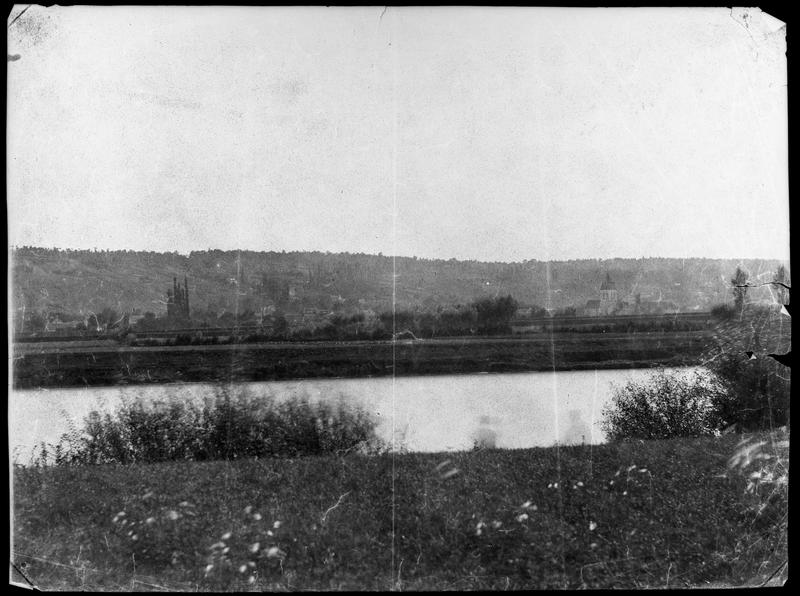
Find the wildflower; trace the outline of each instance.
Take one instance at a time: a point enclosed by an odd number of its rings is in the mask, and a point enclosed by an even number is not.
[[[259,542],[255,542],[255,543],[251,545],[249,549],[251,553],[256,553],[258,552],[260,548],[260,544]]]
[[[630,472],[636,468],[636,465],[632,465],[627,468],[627,472]]]
[[[253,510],[253,506],[251,505],[249,505],[245,507],[244,512],[245,513],[249,515],[252,511]]]
[[[525,501],[527,502],[523,503],[521,507],[524,508],[529,508],[531,505],[532,504],[531,501]]]
[[[169,519],[173,521],[177,520],[180,516],[180,515],[177,511],[171,510],[166,514]]]
[[[121,518],[126,516],[126,513],[124,511],[120,511],[117,515],[117,517]]]
[[[227,532],[221,536],[221,540],[225,541],[226,540],[230,539],[232,536],[232,532]]]
[[[251,568],[255,568],[256,567],[256,563],[253,561],[248,561],[247,564],[247,566]]]
[[[267,535],[271,537],[272,536],[274,535],[272,531],[270,530],[268,530],[267,533]],[[316,525],[315,525],[311,528],[315,530],[316,529]]]
[[[253,519],[257,521],[261,520],[262,519],[262,515],[260,513],[256,513],[253,515]]]
[[[530,518],[529,517],[528,514],[524,513],[522,513],[516,517],[516,520],[520,523]]]
[[[154,517],[150,517],[144,522],[148,525],[151,525],[156,522]]]
[[[598,546],[598,544],[596,543],[591,543],[590,546],[591,549],[596,549]]]
[[[628,493],[627,489],[626,491],[623,491],[622,495],[623,493],[623,497],[624,496],[628,494]]]
[[[638,471],[641,473],[647,473],[647,469],[646,468],[642,468]]]
[[[476,526],[476,535],[479,536],[483,533],[483,529],[484,527],[485,529],[486,525],[485,523],[481,521]]]
[[[218,542],[213,544],[209,547],[211,550],[215,550],[220,549],[225,547],[225,543],[223,542]]]
[[[497,529],[501,527],[502,526],[502,522],[496,520],[492,522],[492,527],[495,529]]]
[[[189,507],[193,506],[187,501],[184,501],[178,504],[181,507]]]
[[[557,482],[553,484],[553,488],[556,489],[558,489],[558,484]]]
[[[594,531],[597,527],[597,523],[596,523],[593,521],[591,521],[589,525],[589,529],[590,531]]]
[[[130,536],[134,535],[133,534],[133,530],[129,530],[131,531],[128,531],[127,535]]]
[[[270,547],[267,551],[267,557],[272,558],[278,557],[282,558],[285,556],[285,552],[284,552],[274,545],[273,547]]]
[[[230,547],[227,547],[226,545],[226,547],[222,549],[222,554],[226,554],[230,551]]]
[[[248,567],[246,566],[248,565],[244,564],[240,566],[239,571],[240,573],[244,573],[246,572]]]
[[[281,526],[281,522],[279,521],[275,521],[272,528],[277,529]]]
[[[577,484],[578,487],[583,487],[584,485],[582,481],[578,481]]]
[[[133,541],[137,541],[138,540],[138,536],[139,535],[133,534],[131,538]]]
[[[255,583],[255,578],[254,576],[250,576],[248,580],[248,583],[252,584]]]
[[[212,564],[210,564],[205,567],[205,574],[208,575],[208,572],[209,574],[212,569],[213,571],[214,565]]]
[[[549,483],[547,488],[549,489],[552,488],[553,484],[552,486],[552,483]]]
[[[538,506],[536,505],[534,505],[530,508],[534,511],[537,511],[538,510]]]

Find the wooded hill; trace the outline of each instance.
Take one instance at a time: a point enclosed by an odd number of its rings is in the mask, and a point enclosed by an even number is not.
[[[118,312],[151,311],[160,316],[166,312],[166,291],[172,287],[173,277],[188,278],[192,311],[243,312],[273,305],[288,313],[310,308],[324,309],[390,311],[394,300],[398,309],[434,310],[471,302],[477,298],[511,295],[522,305],[536,305],[557,309],[573,305],[582,306],[587,300],[598,298],[600,285],[609,273],[621,300],[633,301],[637,292],[644,301],[671,301],[682,310],[703,310],[732,299],[730,279],[737,267],[743,268],[751,282],[770,281],[781,263],[776,260],[741,260],[656,258],[558,261],[545,262],[533,260],[513,263],[425,259],[366,254],[306,252],[198,251],[186,255],[159,252],[66,250],[26,247],[11,249],[12,309],[18,318],[23,310],[53,313],[82,314],[109,306]],[[748,300],[772,301],[769,286],[749,291]]]

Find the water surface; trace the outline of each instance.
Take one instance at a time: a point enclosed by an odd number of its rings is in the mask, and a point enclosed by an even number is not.
[[[470,449],[477,443],[504,448],[521,448],[562,444],[598,444],[605,440],[601,425],[602,411],[612,397],[612,384],[621,385],[630,379],[642,380],[653,374],[654,369],[621,369],[615,370],[539,372],[346,379],[322,379],[238,384],[255,395],[272,395],[279,399],[301,394],[312,400],[335,399],[358,405],[373,413],[379,422],[378,433],[385,441],[393,441],[397,449],[426,452]],[[215,387],[209,383],[28,390],[11,392],[9,403],[9,437],[12,454],[25,461],[34,445],[40,441],[54,442],[69,429],[70,421],[80,428],[83,419],[91,410],[112,410],[123,398],[140,396],[147,400],[198,400],[213,393]],[[696,369],[683,368],[688,373]]]

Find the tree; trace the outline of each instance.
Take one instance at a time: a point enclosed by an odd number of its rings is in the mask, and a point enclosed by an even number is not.
[[[472,303],[477,315],[478,330],[484,333],[499,333],[508,332],[510,320],[516,312],[518,307],[518,303],[510,294],[504,297],[492,298],[484,298]]]
[[[733,287],[734,301],[736,309],[741,311],[743,307],[747,290],[747,286],[746,286],[748,278],[747,274],[738,266],[735,273],[731,281]]]

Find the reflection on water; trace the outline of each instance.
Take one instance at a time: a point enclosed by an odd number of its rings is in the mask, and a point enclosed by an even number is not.
[[[612,394],[611,383],[622,384],[629,379],[641,379],[653,373],[648,369],[620,370],[542,372],[484,375],[451,375],[416,377],[348,379],[326,379],[242,384],[249,392],[281,398],[306,395],[310,400],[341,399],[360,406],[373,413],[378,421],[378,434],[396,449],[414,451],[441,451],[470,449],[474,447],[520,448],[561,444],[594,444],[602,442],[601,415]],[[13,391],[9,403],[9,445],[23,462],[34,444],[42,440],[54,442],[69,429],[69,420],[79,427],[84,416],[94,409],[111,410],[123,399],[140,396],[148,400],[199,400],[214,394],[215,386],[207,384],[183,384],[133,387]]]

